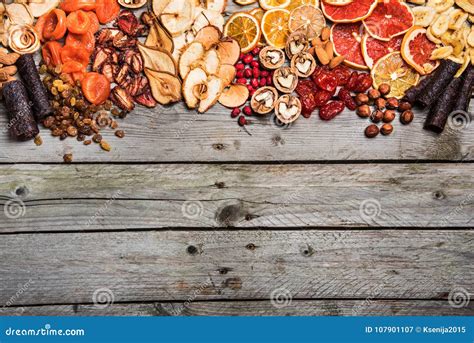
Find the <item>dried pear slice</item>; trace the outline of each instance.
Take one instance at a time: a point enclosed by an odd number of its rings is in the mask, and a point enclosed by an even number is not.
[[[165,50],[157,48],[148,47],[139,42],[137,44],[139,52],[140,52],[143,58],[144,64],[144,68],[148,68],[157,71],[167,72],[174,75],[177,75],[177,69],[174,60],[169,52]]]
[[[157,102],[163,105],[178,102],[182,99],[181,90],[181,82],[178,77],[169,73],[165,72],[156,71],[145,67],[144,71],[149,81],[150,86],[153,96]]]
[[[145,41],[146,46],[154,47],[163,49],[171,53],[175,52],[174,51],[174,45],[173,40],[170,34],[162,24],[156,19],[152,19],[151,25],[150,27],[150,31]]]
[[[188,107],[192,109],[197,107],[200,101],[204,96],[207,89],[207,79],[208,77],[205,71],[200,68],[195,68],[189,72],[183,83],[182,92],[186,103]]]
[[[202,113],[206,112],[213,106],[217,103],[218,99],[222,92],[223,88],[223,83],[221,79],[216,76],[209,76],[207,83],[207,88],[205,93],[205,97],[201,100],[198,108],[198,112]]]
[[[207,50],[211,49],[214,46],[219,43],[222,33],[218,28],[214,26],[208,25],[197,32],[195,39],[195,41],[200,42],[204,47]]]
[[[204,57],[205,51],[204,47],[201,43],[197,42],[193,42],[186,47],[180,57],[178,67],[181,78],[184,79],[191,69],[191,66]]]

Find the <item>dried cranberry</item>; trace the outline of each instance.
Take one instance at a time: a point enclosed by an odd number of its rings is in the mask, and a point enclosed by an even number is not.
[[[261,70],[261,77],[265,77],[265,78],[269,76],[269,72],[266,70]]]
[[[244,74],[243,72],[245,78],[251,78],[252,76],[252,70],[247,68],[247,69],[244,70]]]
[[[315,79],[314,81],[318,87],[322,89],[323,90],[330,92],[334,92],[338,86],[338,82],[336,77],[334,74],[326,72],[321,72]]]
[[[255,79],[252,79],[250,84],[251,84],[254,89],[257,89],[259,86],[259,82],[257,78],[253,78]]]
[[[316,107],[321,107],[327,104],[331,99],[333,95],[333,92],[331,92],[323,90],[319,90],[314,93],[315,103]]]
[[[253,112],[251,107],[249,106],[245,106],[243,109],[243,113],[248,116],[251,116]]]
[[[254,67],[252,70],[252,74],[254,78],[259,78],[260,76],[260,71],[258,67]]]
[[[355,91],[355,90],[357,86],[358,79],[359,73],[358,73],[354,71],[351,75],[348,82],[345,87],[347,90],[351,91]]]
[[[239,84],[243,84],[243,85],[247,84],[247,80],[244,78],[239,78],[238,80],[237,78],[237,83]]]
[[[259,86],[262,87],[266,86],[267,82],[266,78],[261,78],[259,81]]]
[[[333,69],[333,73],[334,73],[338,81],[338,86],[344,86],[348,83],[352,73],[351,72],[349,68],[343,65],[340,65]]]
[[[247,121],[245,117],[244,116],[240,116],[238,119],[238,122],[239,126],[245,126],[247,123]]]
[[[251,52],[254,56],[258,55],[260,51],[260,49],[261,48],[258,47],[254,48]]]
[[[247,64],[247,65],[251,63],[253,60],[253,56],[251,54],[248,54],[244,55],[242,59],[243,63]]]
[[[322,107],[319,112],[319,115],[322,120],[327,120],[325,121],[331,120],[343,111],[345,107],[344,103],[341,101],[331,101]]]
[[[238,116],[241,112],[242,111],[238,108],[234,108],[231,113],[231,118],[234,118]]]
[[[357,83],[355,88],[355,92],[365,92],[372,86],[373,82],[373,80],[369,73],[363,73],[361,75],[360,73],[357,79]]]
[[[245,69],[245,65],[242,63],[240,62],[236,64],[235,67],[237,71],[241,71]]]
[[[357,105],[354,98],[352,97],[351,92],[344,88],[341,88],[338,94],[338,98],[342,101],[343,101],[345,105],[348,109],[352,111],[356,110],[357,106]]]

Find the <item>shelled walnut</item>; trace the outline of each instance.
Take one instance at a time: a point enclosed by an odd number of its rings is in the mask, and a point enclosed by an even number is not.
[[[287,55],[289,59],[292,59],[294,55],[296,55],[306,51],[309,49],[309,43],[307,37],[307,36],[304,32],[300,31],[296,31],[290,35],[287,41],[285,49]]]
[[[254,112],[261,114],[266,114],[270,112],[274,109],[276,102],[278,98],[278,91],[273,87],[262,87],[257,90],[254,94],[251,99],[251,106]]]
[[[266,68],[271,70],[280,68],[284,63],[285,61],[285,55],[283,51],[284,50],[279,49],[269,46],[267,46],[260,51],[259,56],[260,61],[262,65]]]
[[[281,67],[274,72],[273,78],[273,82],[276,88],[283,93],[292,93],[295,89],[298,83],[298,76],[296,72],[290,67]]]
[[[317,64],[313,56],[309,53],[305,52],[301,52],[301,53],[294,55],[291,61],[291,66],[293,70],[295,70],[296,74],[300,77],[308,77],[315,71]]]
[[[301,113],[302,107],[300,100],[297,97],[287,94],[280,96],[275,106],[275,114],[280,121],[285,124],[291,123],[297,120]]]

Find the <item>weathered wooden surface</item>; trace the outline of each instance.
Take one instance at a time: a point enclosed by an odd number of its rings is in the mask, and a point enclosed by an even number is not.
[[[145,303],[131,303],[123,304],[115,303],[105,308],[92,304],[31,306],[27,307],[17,306],[0,308],[0,315],[20,316],[18,315],[53,316],[174,316],[178,315],[185,316],[312,316],[428,316],[438,315],[447,316],[474,315],[474,307],[471,302],[467,307],[455,308],[451,306],[448,301],[440,300],[378,300],[374,299],[358,300],[290,300],[283,306],[274,306],[271,301],[266,300],[258,301],[209,301]]]
[[[447,299],[454,289],[461,288],[468,290],[474,283],[473,251],[472,246],[474,232],[441,230],[435,233],[423,230],[377,230],[331,231],[303,230],[299,231],[170,231],[19,234],[0,235],[0,302],[12,305],[69,304],[93,303],[94,293],[106,290],[116,302],[159,301],[187,301],[216,299],[271,299],[275,292],[295,299],[418,299],[422,300]],[[20,296],[14,298],[19,288],[26,289]]]
[[[62,156],[66,153],[73,152],[75,162],[127,162],[238,161],[297,161],[356,160],[360,161],[373,160],[430,160],[469,161],[473,159],[474,135],[474,125],[469,125],[466,129],[458,130],[447,129],[441,136],[423,130],[424,114],[418,113],[414,123],[405,127],[396,120],[394,133],[388,137],[379,137],[374,140],[365,139],[363,132],[368,122],[359,118],[355,113],[347,112],[328,123],[320,120],[317,115],[308,120],[303,118],[299,120],[289,129],[283,129],[276,126],[269,118],[253,119],[254,123],[248,127],[251,136],[244,132],[229,115],[229,110],[216,105],[209,113],[201,115],[186,110],[182,104],[171,107],[159,108],[153,110],[138,108],[120,123],[120,128],[126,130],[126,137],[121,140],[114,136],[112,130],[103,130],[102,134],[114,147],[110,153],[103,152],[96,144],[85,146],[73,139],[60,140],[51,136],[48,130],[43,129],[42,134],[44,142],[39,148],[31,142],[19,143],[10,140],[5,130],[0,130],[0,163],[29,162],[62,162]],[[0,128],[6,127],[7,123],[3,105],[0,106]]]
[[[174,165],[5,165],[0,167],[0,205],[20,206],[24,213],[18,218],[0,214],[0,232],[83,230],[107,230],[180,227],[290,227],[294,228],[309,227],[472,227],[474,207],[474,181],[472,164],[394,164],[318,165],[221,165],[206,164]]]

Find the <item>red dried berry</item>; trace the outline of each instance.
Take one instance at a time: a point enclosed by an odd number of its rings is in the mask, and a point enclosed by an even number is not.
[[[250,84],[251,84],[253,88],[257,89],[259,86],[259,82],[257,78],[253,78],[255,79],[252,79]]]
[[[254,56],[258,55],[260,51],[260,49],[261,48],[258,47],[254,48],[251,52]]]
[[[259,81],[259,86],[262,87],[266,86],[267,82],[266,78],[261,78]]]
[[[253,60],[253,56],[251,54],[248,54],[244,55],[244,56],[242,60],[244,64],[245,63],[246,65],[250,64]]]
[[[344,103],[341,101],[331,101],[322,107],[319,112],[319,115],[322,120],[327,120],[325,121],[331,120],[343,111],[345,107]]]
[[[338,98],[342,101],[343,101],[345,105],[348,109],[352,111],[356,110],[357,106],[357,104],[355,100],[350,93],[351,92],[344,88],[341,88],[338,94]]]
[[[244,74],[243,70],[240,70],[236,72],[236,77],[237,79],[244,78]]]
[[[240,62],[236,64],[235,67],[237,71],[240,71],[245,69],[245,65],[242,63]]]
[[[372,77],[367,73],[360,73],[357,79],[357,83],[354,91],[360,93],[365,92],[370,88],[372,87],[373,81]]]
[[[259,68],[254,67],[252,71],[252,74],[254,78],[259,78],[260,76],[260,72]]]
[[[261,77],[265,77],[265,78],[269,76],[269,72],[266,70],[261,70]]]
[[[253,111],[251,107],[249,106],[245,106],[243,109],[243,113],[248,116],[251,116],[253,113]]]
[[[238,108],[234,108],[231,113],[231,118],[236,118],[239,114],[240,116],[241,110]]]
[[[254,60],[255,61],[252,61],[250,65],[253,67],[251,68],[260,68],[260,64],[259,62]]]
[[[247,84],[247,80],[244,78],[239,78],[238,80],[237,78],[237,83],[240,84],[245,84],[243,85]]]
[[[334,92],[336,89],[338,85],[337,79],[334,74],[325,72],[321,72],[315,79],[314,81],[319,88],[326,91],[330,92]]]
[[[245,78],[251,78],[252,76],[252,70],[247,68],[247,69],[244,70],[244,74],[243,72]]]
[[[347,83],[345,87],[347,90],[351,91],[355,91],[355,90],[357,86],[358,79],[359,73],[358,73],[354,71],[351,75],[348,82]]]
[[[245,117],[244,116],[240,116],[238,119],[238,122],[239,126],[245,126],[247,123],[247,121]]]
[[[315,104],[318,108],[323,106],[327,104],[331,99],[333,95],[333,92],[329,92],[324,90],[319,90],[314,93]]]

